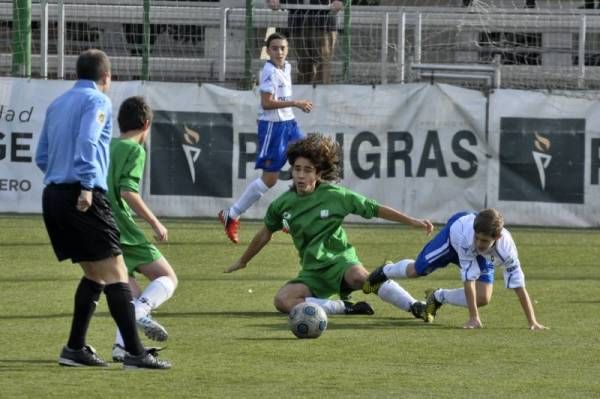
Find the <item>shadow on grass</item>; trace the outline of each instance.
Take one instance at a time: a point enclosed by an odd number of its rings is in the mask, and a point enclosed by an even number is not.
[[[99,371],[118,371],[122,372],[123,369],[122,364],[114,364],[109,363],[109,367],[70,367],[60,366],[58,363],[58,354],[56,359],[4,359],[0,358],[0,372],[31,372],[33,368],[43,369],[53,368],[57,370],[67,370],[71,372],[75,370],[91,372],[97,373]]]
[[[81,279],[81,277],[59,276],[35,276],[33,277],[20,277],[0,278],[0,283],[22,283],[43,282],[47,282],[52,283],[60,281],[72,281],[74,284],[74,288]]]
[[[17,242],[3,241],[5,242],[0,242],[0,247],[34,247],[38,248],[44,246],[50,247],[50,242],[48,241],[32,242],[33,241],[25,242]]]
[[[364,324],[346,323],[348,322],[339,323],[334,320],[328,323],[328,330],[366,330],[375,329],[379,330],[386,329],[395,329],[399,328],[404,329],[412,329],[437,328],[444,327],[442,326],[425,325],[417,320],[408,320],[396,319],[394,320],[378,320]]]
[[[338,318],[330,318],[328,324],[327,330],[375,330],[398,329],[424,329],[447,330],[455,329],[455,327],[446,325],[430,324],[427,325],[417,320],[392,318],[383,318],[371,319],[367,317],[357,317],[353,316],[345,320]],[[285,319],[281,319],[281,323],[274,324],[270,322],[266,323],[258,323],[247,325],[247,327],[255,327],[266,328],[277,331],[282,331],[289,330]],[[354,319],[357,322],[349,322]]]
[[[257,311],[215,311],[213,312],[208,311],[204,312],[156,312],[157,317],[166,318],[164,317],[181,318],[206,317],[225,317],[230,318],[234,317],[247,318],[268,317],[272,317],[285,318],[286,316],[280,313],[275,312]]]
[[[236,340],[243,341],[253,341],[257,342],[258,341],[296,341],[299,339],[293,336],[289,336],[291,337],[252,337],[236,338]]]
[[[220,271],[217,271],[208,277],[207,275],[199,276],[195,274],[182,273],[178,274],[180,280],[186,283],[189,282],[205,281],[210,282],[222,281],[230,283],[241,282],[262,282],[275,281],[283,283],[291,277],[284,274],[280,275],[262,276],[249,276],[225,274]],[[44,282],[72,281],[75,288],[82,277],[62,276],[31,276],[17,277],[0,278],[0,283],[21,283]]]
[[[162,248],[167,248],[170,246],[209,246],[213,250],[217,247],[228,248],[232,251],[239,251],[240,248],[245,248],[245,245],[249,244],[250,240],[246,240],[245,242],[241,241],[239,245],[233,247],[230,242],[222,240],[219,238],[214,239],[206,239],[180,240],[168,241],[168,243],[159,243],[158,246]],[[281,241],[271,241],[269,244],[270,247],[277,246],[291,246],[293,242]]]
[[[0,315],[0,320],[19,320],[40,319],[50,319],[67,318],[72,319],[72,313],[67,313],[45,314],[23,315]],[[109,312],[96,312],[93,317],[111,317]]]
[[[4,359],[0,358],[0,367],[8,367],[12,365],[13,364],[47,364],[58,365],[58,360],[56,359],[51,360],[47,359]]]
[[[446,325],[434,324],[426,324],[421,321],[412,318],[386,317],[358,316],[350,316],[338,315],[329,318],[328,329],[335,330],[367,330],[404,328],[419,329],[455,329],[455,327]],[[283,314],[275,312],[255,311],[207,311],[203,312],[160,312],[156,317],[165,318],[189,318],[202,317],[246,318],[251,319],[267,317],[271,319],[275,318],[280,320],[275,324],[271,321],[263,323],[257,323],[246,325],[249,327],[257,327],[283,331],[288,330],[287,323],[287,316]]]
[[[229,283],[240,282],[254,282],[277,281],[283,283],[291,277],[288,275],[282,275],[260,276],[245,276],[238,274],[234,276],[233,275],[220,272],[215,274],[214,276],[205,276],[207,275],[200,276],[196,274],[178,274],[180,280],[184,282],[195,281],[225,281]]]

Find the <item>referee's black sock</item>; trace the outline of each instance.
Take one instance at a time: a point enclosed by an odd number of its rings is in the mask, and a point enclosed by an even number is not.
[[[129,285],[126,283],[114,283],[105,286],[104,291],[106,295],[108,305],[110,312],[120,331],[125,345],[126,351],[135,356],[142,354],[144,349],[139,337],[136,327],[134,306],[132,302],[133,299]]]
[[[69,339],[67,345],[70,349],[79,350],[85,345],[85,339],[90,321],[96,308],[96,305],[102,291],[103,285],[84,277],[80,281],[75,294],[74,301],[74,311]]]

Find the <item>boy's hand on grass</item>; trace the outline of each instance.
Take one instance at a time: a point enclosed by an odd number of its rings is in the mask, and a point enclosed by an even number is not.
[[[533,331],[538,331],[545,330],[549,329],[549,328],[537,322],[530,324],[529,329]]]
[[[224,273],[230,273],[235,271],[241,269],[245,268],[247,264],[242,262],[241,261],[240,259],[233,264],[224,270]]]
[[[463,326],[464,329],[472,329],[483,328],[483,326],[480,320],[481,319],[469,319]]]

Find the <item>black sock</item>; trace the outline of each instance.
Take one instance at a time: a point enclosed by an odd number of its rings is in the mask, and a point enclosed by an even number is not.
[[[75,294],[74,303],[74,311],[69,339],[67,345],[70,349],[79,350],[85,345],[85,339],[90,321],[96,308],[96,304],[102,291],[103,285],[84,277],[80,281]]]
[[[134,306],[132,302],[133,299],[129,285],[126,283],[113,283],[115,284],[106,285],[104,289],[107,299],[108,306],[111,314],[117,325],[121,333],[125,345],[126,351],[135,356],[142,354],[144,350],[139,337],[136,327]]]

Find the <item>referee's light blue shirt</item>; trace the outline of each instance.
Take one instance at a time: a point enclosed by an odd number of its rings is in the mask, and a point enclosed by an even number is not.
[[[35,159],[37,166],[45,173],[44,184],[79,183],[86,188],[99,188],[106,191],[109,156],[109,146],[112,135],[112,105],[109,97],[102,93],[93,81],[87,80],[78,80],[72,88],[53,101],[46,111],[46,116],[40,137]]]

